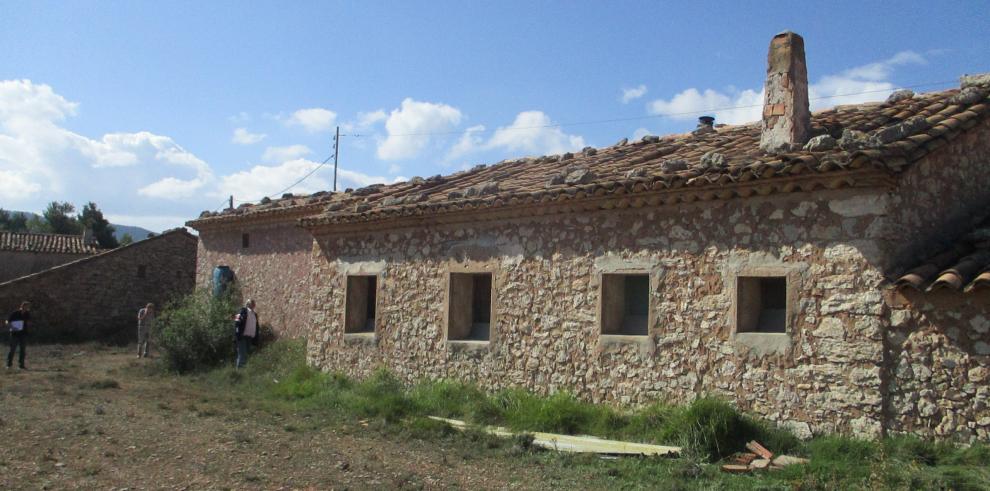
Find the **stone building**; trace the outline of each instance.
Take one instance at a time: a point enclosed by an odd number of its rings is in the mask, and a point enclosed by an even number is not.
[[[196,238],[184,229],[174,229],[157,236],[8,281],[0,283],[0,308],[13,312],[22,300],[32,301],[32,314],[34,321],[33,338],[54,341],[72,341],[102,339],[132,340],[136,334],[136,312],[149,301],[162,306],[172,297],[190,292],[193,288],[195,269]]]
[[[41,271],[62,264],[100,253],[100,249],[92,238],[81,235],[74,235],[4,232],[0,232],[0,282]]]
[[[257,214],[300,213],[299,224],[314,237],[309,280],[312,309],[307,350],[309,364],[362,377],[383,366],[410,382],[423,377],[470,380],[492,390],[513,386],[545,393],[566,389],[587,400],[620,404],[687,401],[711,393],[802,434],[837,431],[866,436],[900,432],[986,440],[990,431],[990,272],[987,212],[990,204],[990,75],[963,77],[961,88],[926,94],[897,91],[884,102],[844,106],[810,114],[802,38],[783,32],[771,41],[763,118],[756,124],[720,126],[705,117],[691,134],[656,137],[573,153],[505,161],[449,175],[305,198],[305,213],[296,199],[267,202]],[[219,214],[205,213],[196,223],[251,224],[252,206]]]
[[[309,196],[295,197],[288,194],[277,200],[263,200],[261,204],[254,206],[247,204],[220,214],[204,213],[201,217],[186,224],[199,232],[196,267],[196,285],[206,287],[210,284],[213,270],[218,266],[228,266],[233,270],[236,283],[243,297],[256,299],[261,322],[271,326],[279,336],[304,337],[309,326],[311,253],[313,245],[312,235],[297,226],[298,219],[319,214],[331,194],[323,192]]]

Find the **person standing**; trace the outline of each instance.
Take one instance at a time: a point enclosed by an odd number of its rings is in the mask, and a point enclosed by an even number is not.
[[[149,356],[150,340],[151,332],[154,327],[156,318],[155,313],[155,307],[153,303],[148,303],[145,308],[140,309],[137,316],[138,326],[138,358]]]
[[[249,344],[254,344],[257,339],[259,328],[259,324],[254,301],[249,299],[234,319],[236,350],[236,368],[243,368],[247,360],[249,348]]]
[[[6,322],[10,331],[9,345],[10,349],[7,358],[6,368],[11,369],[15,351],[19,346],[19,353],[18,360],[20,369],[25,370],[25,356],[26,338],[30,321],[30,303],[25,301],[20,304],[19,309],[10,314]]]

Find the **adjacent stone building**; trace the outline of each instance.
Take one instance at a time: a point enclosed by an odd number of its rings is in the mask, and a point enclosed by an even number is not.
[[[52,267],[96,254],[101,251],[93,239],[82,235],[44,234],[36,233],[0,232],[0,282],[39,272]]]
[[[12,280],[0,283],[0,306],[5,312],[14,311],[23,299],[31,302],[34,324],[32,336],[37,339],[55,341],[74,341],[100,339],[130,340],[136,336],[136,312],[150,301],[161,306],[175,296],[192,292],[195,270],[196,238],[184,229],[174,229],[163,234]]]
[[[265,200],[258,206],[245,205],[216,215],[208,213],[186,224],[199,232],[196,268],[197,286],[206,287],[210,285],[213,270],[219,266],[228,266],[233,270],[236,284],[244,298],[255,298],[262,323],[271,326],[279,336],[304,337],[309,326],[311,254],[313,243],[312,235],[296,225],[300,218],[318,214],[330,197],[330,193],[317,193],[311,196],[295,197],[289,194],[275,201]]]
[[[705,117],[691,134],[655,137],[572,153],[506,161],[450,175],[269,203],[200,217],[194,224],[223,223],[235,238],[260,215],[300,213],[299,224],[312,234],[307,360],[314,366],[362,377],[383,366],[410,382],[424,377],[469,380],[491,390],[521,386],[544,394],[564,389],[590,401],[622,404],[687,401],[711,393],[802,434],[837,431],[866,436],[900,433],[987,440],[990,435],[990,226],[986,218],[990,205],[990,76],[963,77],[961,88],[926,94],[897,91],[885,102],[836,107],[813,114],[809,113],[803,39],[784,32],[771,42],[763,121],[741,126],[716,125]],[[281,251],[265,249],[273,265]]]

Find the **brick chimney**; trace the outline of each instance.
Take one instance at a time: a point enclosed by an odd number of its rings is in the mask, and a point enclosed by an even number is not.
[[[808,81],[803,37],[795,33],[787,31],[774,36],[770,44],[768,55],[767,77],[765,85],[765,99],[762,117],[760,149],[769,153],[785,152],[805,144],[807,140],[810,127],[810,115],[808,95]]]

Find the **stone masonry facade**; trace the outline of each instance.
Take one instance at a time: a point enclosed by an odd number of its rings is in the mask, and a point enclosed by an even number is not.
[[[76,254],[0,251],[0,282],[8,281],[23,276],[35,273],[63,264],[87,257],[92,254]]]
[[[5,313],[15,310],[22,300],[31,301],[33,321],[32,336],[36,339],[60,342],[102,339],[131,340],[136,336],[136,312],[149,302],[162,305],[175,296],[191,292],[194,285],[196,238],[182,228],[103,253],[0,284],[0,303]]]
[[[235,228],[203,228],[200,233],[196,265],[196,284],[202,288],[211,285],[213,268],[223,265],[228,266],[234,271],[236,283],[244,299],[252,298],[256,300],[259,317],[263,324],[271,326],[279,336],[302,337],[308,327],[311,302],[309,279],[311,268],[310,262],[313,240],[312,235],[296,226],[294,220],[280,220],[272,223],[239,225]],[[247,248],[244,241],[247,233]]]
[[[565,389],[591,401],[641,405],[652,401],[687,402],[705,392],[736,400],[741,408],[777,421],[797,424],[806,431],[849,430],[859,434],[878,435],[881,427],[882,298],[877,288],[883,276],[851,241],[870,227],[878,217],[872,213],[850,218],[834,213],[828,205],[861,198],[842,192],[723,202],[645,211],[568,216],[556,220],[407,230],[352,237],[319,237],[314,260],[314,328],[309,339],[309,361],[320,368],[364,376],[383,365],[410,382],[423,377],[469,380],[492,390],[518,385],[544,394]],[[732,333],[735,276],[762,269],[788,275],[793,291],[793,314],[784,345],[770,353],[760,351],[761,340]],[[444,341],[444,299],[450,267],[468,262],[487,264],[495,274],[492,339],[486,346]],[[655,314],[647,337],[602,336],[596,319],[601,273],[618,271],[645,272],[651,276],[650,307]],[[341,325],[345,274],[380,273],[378,332],[374,338],[345,335]]]
[[[870,189],[825,190],[624,211],[606,211],[541,218],[523,218],[340,233],[329,228],[318,234],[313,254],[312,326],[308,340],[308,361],[316,367],[362,377],[383,366],[410,382],[426,377],[474,381],[489,390],[520,386],[543,394],[566,389],[587,400],[625,405],[659,401],[683,403],[707,393],[733,400],[740,407],[806,435],[836,431],[867,437],[903,432],[931,436],[986,440],[990,425],[986,381],[990,375],[990,307],[985,293],[901,295],[888,286],[898,256],[932,247],[917,244],[933,240],[923,229],[964,211],[931,203],[950,193],[962,193],[970,207],[988,196],[979,186],[989,165],[986,123],[940,152],[923,159],[893,183]],[[446,332],[448,273],[466,269],[493,272],[492,334],[489,342],[447,341]],[[598,322],[602,273],[644,273],[650,276],[650,322],[647,336],[604,335]],[[786,335],[736,332],[737,277],[749,275],[785,276],[788,282]],[[376,275],[379,279],[375,333],[344,333],[347,275]]]

